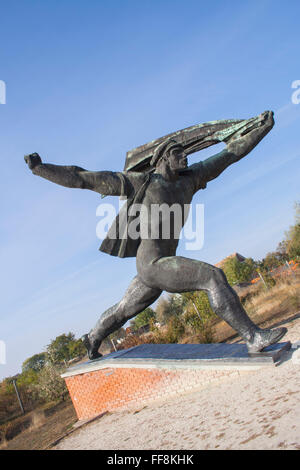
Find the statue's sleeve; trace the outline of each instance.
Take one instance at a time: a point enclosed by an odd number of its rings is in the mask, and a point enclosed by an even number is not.
[[[123,196],[127,195],[128,190],[127,183],[126,179],[122,173],[118,172],[105,171],[95,172],[89,172],[85,171],[81,173],[81,175],[84,182],[83,184],[83,188],[92,190],[99,193],[104,196],[108,195],[115,196]]]
[[[132,193],[132,188],[130,182],[126,176],[123,172],[100,172],[105,176],[101,178],[101,181],[97,189],[97,191],[103,195],[115,195],[123,197],[127,197]]]
[[[122,196],[131,197],[135,195],[140,188],[143,183],[144,183],[146,175],[145,173],[133,172],[132,171],[126,172],[127,171],[119,173],[118,174],[122,182],[123,188]]]
[[[216,178],[229,166],[237,161],[243,157],[225,149],[219,153],[212,156],[203,161],[191,166],[195,175],[196,183],[196,191],[205,188],[207,183],[208,182]],[[204,186],[200,185],[204,184]]]
[[[143,177],[141,174],[137,173],[105,171],[89,171],[77,166],[67,166],[44,163],[38,163],[32,170],[33,174],[39,176],[57,184],[70,188],[75,188],[88,189],[97,192],[104,196],[108,195],[117,196],[130,197],[133,191],[137,190],[142,181]]]
[[[239,160],[243,156],[237,155],[227,150],[229,149],[224,149],[223,151],[208,158],[202,162],[203,164],[204,171],[206,175],[207,181],[211,181],[217,177],[229,166]]]

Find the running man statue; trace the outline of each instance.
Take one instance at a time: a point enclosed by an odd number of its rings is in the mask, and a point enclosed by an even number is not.
[[[216,121],[179,131],[140,147],[128,153],[124,172],[98,171],[94,172],[75,166],[60,166],[42,163],[40,156],[36,153],[25,156],[25,161],[34,174],[66,187],[88,189],[104,195],[122,196],[127,198],[128,203],[123,206],[127,212],[132,204],[141,204],[150,211],[152,204],[167,204],[170,208],[174,203],[183,206],[191,203],[194,194],[199,190],[205,188],[208,182],[216,178],[230,165],[245,157],[274,126],[273,112],[267,111],[257,117],[242,121]],[[176,255],[178,236],[175,229],[171,227],[169,239],[164,238],[159,227],[159,235],[154,238],[143,236],[145,226],[151,233],[151,219],[144,219],[141,210],[139,223],[143,227],[138,238],[124,237],[121,219],[128,225],[128,218],[122,218],[122,208],[100,249],[109,254],[122,257],[136,256],[137,275],[131,282],[123,298],[117,303],[104,312],[92,330],[82,338],[91,360],[102,356],[98,351],[102,340],[155,301],[163,291],[174,293],[202,290],[208,294],[209,301],[214,312],[231,326],[245,341],[250,353],[258,352],[281,339],[286,332],[286,328],[268,329],[260,329],[251,321],[241,304],[237,295],[228,283],[223,271],[212,265],[199,261]],[[187,167],[187,154],[221,141],[226,142],[226,149],[203,161]],[[186,220],[180,220],[181,228]]]

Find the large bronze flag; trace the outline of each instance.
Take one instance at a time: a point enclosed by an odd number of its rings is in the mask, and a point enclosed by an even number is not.
[[[127,152],[124,171],[131,171],[144,172],[150,170],[150,161],[157,146],[165,140],[173,138],[184,147],[186,153],[190,154],[221,142],[226,142],[235,136],[236,133],[245,134],[255,127],[258,117],[244,120],[218,120],[192,126],[169,134],[152,141]]]

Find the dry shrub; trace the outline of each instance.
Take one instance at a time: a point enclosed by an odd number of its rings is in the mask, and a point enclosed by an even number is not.
[[[214,340],[215,330],[214,325],[220,320],[212,320],[204,323],[196,331],[189,327],[185,329],[185,334],[182,339],[181,343],[202,344],[206,344],[215,342]]]
[[[153,335],[148,333],[149,334],[145,334],[138,336],[139,335],[134,335],[132,334],[127,336],[121,344],[117,346],[117,350],[129,349],[130,348],[143,344],[150,344],[155,342],[153,338]]]
[[[240,300],[243,305],[246,305],[247,302],[251,301],[251,299],[258,295],[263,291],[265,291],[264,287],[261,283],[257,283],[259,284],[251,285],[243,288],[237,287],[239,286],[234,286],[234,289],[238,295]]]
[[[13,439],[15,437],[22,432],[31,427],[32,421],[31,416],[27,416],[25,417],[21,417],[10,422],[9,422],[2,426],[2,439],[6,441],[6,442]]]
[[[292,313],[300,309],[300,278],[297,276],[288,279],[284,278],[279,278],[275,286],[267,290],[263,289],[261,290],[246,301],[245,306],[247,311],[252,317],[256,317],[260,319],[272,313],[272,315],[277,315],[281,313],[286,313],[290,311]]]
[[[152,325],[152,331],[146,334],[140,335],[128,335],[123,342],[119,345],[117,349],[120,350],[131,348],[143,344],[160,344],[189,343],[187,342],[196,343],[209,343],[213,342],[213,337],[214,331],[213,329],[214,321],[207,322],[203,325],[202,329],[195,334],[188,326],[185,322],[183,317],[175,316],[169,318],[169,320],[167,324],[159,328]],[[187,340],[191,337],[191,341]]]
[[[123,342],[118,346],[118,350],[131,348],[143,344],[159,344],[178,343],[184,335],[185,331],[185,326],[181,318],[175,316],[171,317],[166,325],[160,328],[152,326],[152,331],[148,333],[140,335],[131,335],[127,336]]]
[[[161,329],[155,328],[153,330],[153,338],[155,343],[159,344],[178,343],[184,335],[185,331],[185,326],[182,319],[178,316],[174,316],[169,319],[167,325],[163,328],[159,328]]]

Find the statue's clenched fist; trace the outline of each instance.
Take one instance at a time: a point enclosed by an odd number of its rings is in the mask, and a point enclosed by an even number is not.
[[[273,111],[266,111],[262,113],[257,117],[259,118],[259,122],[263,124],[261,125],[267,125],[271,127],[273,127],[274,123],[274,115]]]
[[[40,157],[38,153],[31,153],[33,154],[25,155],[24,158],[25,162],[27,163],[29,168],[32,169],[37,165],[41,163],[42,163],[41,157]]]

